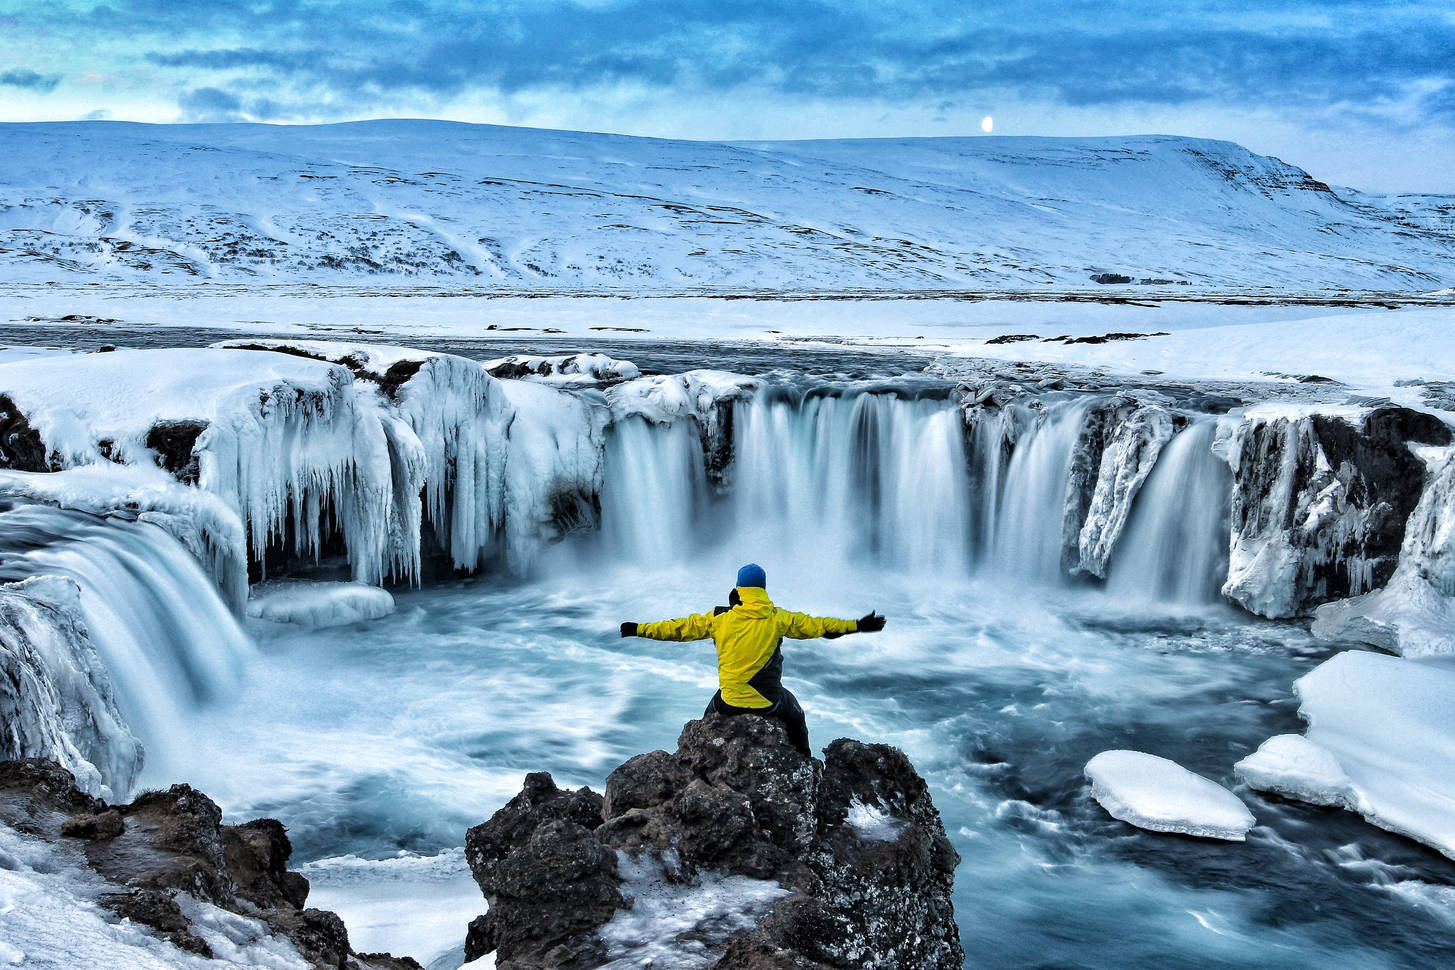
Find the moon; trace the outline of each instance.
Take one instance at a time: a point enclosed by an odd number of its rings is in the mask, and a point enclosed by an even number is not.
[[[981,120],[980,125],[983,132],[988,134],[992,132],[993,128],[993,121],[992,117],[987,115]]]

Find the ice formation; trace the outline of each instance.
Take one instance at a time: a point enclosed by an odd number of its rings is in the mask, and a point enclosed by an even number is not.
[[[1338,654],[1295,682],[1294,689],[1300,701],[1300,713],[1309,724],[1304,736],[1275,736],[1234,768],[1251,786],[1322,805],[1336,805],[1358,813],[1373,824],[1417,840],[1455,859],[1455,749],[1449,741],[1455,734],[1455,669],[1441,663],[1414,661],[1358,650]]]
[[[40,756],[54,761],[71,771],[84,791],[107,799],[128,792],[143,764],[143,751],[116,706],[110,677],[89,636],[81,610],[80,590],[74,581],[56,576],[40,576],[0,586],[0,760]]]
[[[1383,588],[1357,597],[1321,606],[1315,612],[1312,630],[1316,635],[1333,640],[1357,640],[1409,657],[1455,655],[1455,450],[1426,448],[1422,453],[1430,466],[1424,491],[1407,525],[1399,563],[1391,580]]]
[[[319,628],[343,625],[390,615],[395,611],[394,597],[385,589],[354,583],[319,582],[303,580],[273,580],[253,586],[246,610],[248,616],[276,623],[290,623],[310,628]]]
[[[1085,773],[1091,784],[1091,794],[1112,816],[1135,826],[1149,830],[1231,841],[1243,841],[1256,820],[1238,797],[1221,786],[1166,759],[1137,751],[1113,750],[1100,753],[1086,764]]]

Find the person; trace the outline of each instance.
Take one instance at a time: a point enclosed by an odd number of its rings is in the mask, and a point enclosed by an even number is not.
[[[729,606],[681,618],[646,623],[622,622],[620,629],[621,637],[635,636],[664,641],[692,641],[713,638],[717,649],[720,686],[703,713],[732,716],[751,713],[778,719],[784,725],[791,743],[806,756],[812,756],[804,712],[796,697],[781,684],[783,660],[781,645],[783,639],[835,638],[857,632],[877,632],[885,628],[885,618],[874,611],[857,620],[816,617],[780,609],[773,604],[766,593],[766,574],[761,566],[751,563],[738,570],[736,585],[729,595]]]

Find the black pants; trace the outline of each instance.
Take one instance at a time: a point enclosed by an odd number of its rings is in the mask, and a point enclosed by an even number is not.
[[[710,714],[733,716],[744,714],[751,714],[778,719],[786,729],[788,739],[793,746],[807,757],[812,757],[804,711],[794,695],[784,688],[779,701],[770,708],[744,708],[727,704],[722,698],[720,690],[715,693],[704,711],[704,717]]]

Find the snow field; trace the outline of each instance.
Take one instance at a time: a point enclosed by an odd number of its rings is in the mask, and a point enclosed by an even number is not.
[[[1223,787],[1166,759],[1137,751],[1113,750],[1099,753],[1086,764],[1085,773],[1091,784],[1091,796],[1115,818],[1151,831],[1183,834],[1204,838],[1242,842],[1257,820],[1239,798]]]

